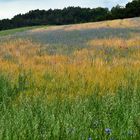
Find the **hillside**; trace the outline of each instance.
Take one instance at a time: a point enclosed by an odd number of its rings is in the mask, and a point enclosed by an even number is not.
[[[54,26],[44,26],[20,28],[15,29],[11,30],[3,31],[0,32],[1,38],[6,39],[8,34],[8,38],[20,38],[29,39],[47,46],[49,47],[47,48],[51,47],[51,51],[57,49],[61,47],[66,47],[64,48],[71,47],[68,49],[83,48],[89,46],[89,42],[92,40],[115,38],[121,39],[122,38],[127,39],[132,38],[134,33],[136,33],[138,38],[140,32],[140,18],[132,18],[128,19],[123,19],[108,21],[98,22],[79,24],[70,25]]]
[[[86,140],[140,140],[140,81],[140,18],[130,18],[130,19],[106,21],[102,22],[57,26],[45,26],[21,28],[10,30],[0,32],[0,140]]]

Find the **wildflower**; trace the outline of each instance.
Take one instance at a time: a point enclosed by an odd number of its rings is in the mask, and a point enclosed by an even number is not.
[[[105,130],[106,134],[111,134],[111,129],[110,128],[106,128]]]
[[[114,138],[110,138],[109,140],[114,140]]]
[[[90,138],[89,136],[88,140],[92,140],[91,136]]]

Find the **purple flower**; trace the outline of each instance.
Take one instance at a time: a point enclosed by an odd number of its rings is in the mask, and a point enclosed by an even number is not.
[[[106,134],[111,134],[111,129],[110,128],[106,128],[105,130]]]

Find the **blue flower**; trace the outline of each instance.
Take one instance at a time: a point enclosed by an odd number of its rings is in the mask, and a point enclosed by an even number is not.
[[[114,138],[110,138],[109,140],[114,140]]]
[[[110,128],[106,128],[105,130],[106,134],[111,134],[111,129]]]
[[[89,136],[88,140],[92,140],[91,136],[90,138]]]

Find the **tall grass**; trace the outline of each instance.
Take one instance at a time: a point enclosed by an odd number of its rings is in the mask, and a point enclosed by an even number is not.
[[[16,92],[15,96],[15,91],[10,84],[8,78],[4,80],[5,83],[1,84],[3,88],[0,92],[4,94],[3,96],[3,100],[1,103],[1,117],[0,122],[1,126],[0,131],[0,139],[36,139],[68,139],[72,140],[79,139],[87,139],[90,137],[93,139],[111,139],[109,138],[118,139],[139,139],[140,135],[139,134],[140,125],[139,118],[139,111],[140,90],[139,86],[140,82],[136,77],[139,77],[138,73],[131,73],[126,75],[127,86],[119,85],[114,94],[110,93],[106,89],[106,93],[98,84],[94,85],[93,91],[88,96],[84,92],[82,97],[76,87],[75,90],[76,94],[71,97],[69,92],[69,95],[65,95],[65,91],[69,90],[73,87],[66,87],[64,92],[62,88],[64,83],[59,83],[60,87],[51,91],[43,91],[43,89],[38,91],[33,91],[29,95],[27,92],[21,93]],[[105,128],[110,128],[111,132],[109,133],[105,132]],[[3,77],[0,78],[3,82]],[[56,88],[55,86],[51,88]],[[99,95],[102,93],[103,95]]]

